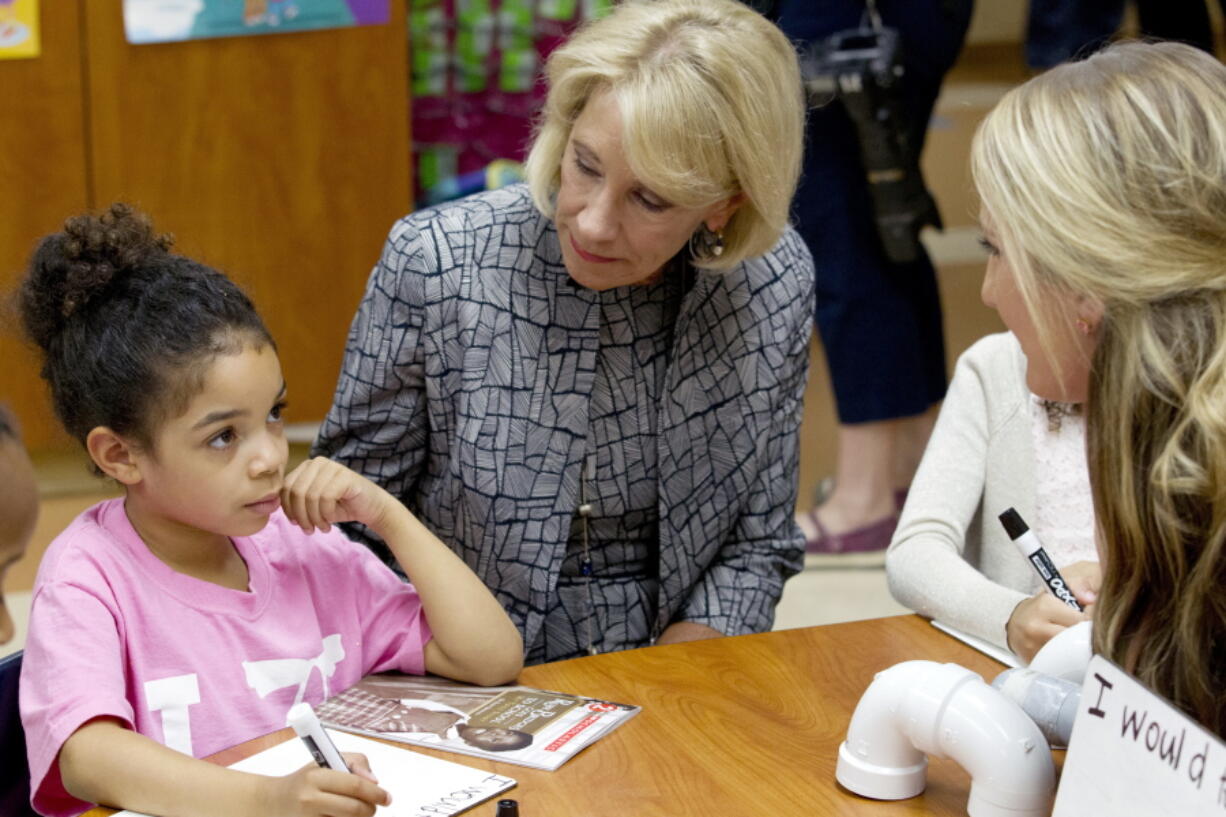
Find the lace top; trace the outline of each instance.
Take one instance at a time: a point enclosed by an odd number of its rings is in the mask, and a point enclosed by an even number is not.
[[[1029,404],[1035,463],[1036,518],[1032,524],[1037,536],[1056,566],[1061,567],[1081,560],[1098,561],[1094,533],[1094,517],[1085,448],[1085,420],[1082,412],[1069,410],[1068,404],[1051,404],[1031,394]]]

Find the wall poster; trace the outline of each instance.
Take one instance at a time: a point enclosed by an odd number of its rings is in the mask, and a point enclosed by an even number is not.
[[[40,56],[39,20],[39,0],[0,0],[0,59],[28,58]]]
[[[389,0],[123,0],[125,30],[128,42],[139,44],[258,34],[281,33],[306,30],[383,24],[389,21]]]

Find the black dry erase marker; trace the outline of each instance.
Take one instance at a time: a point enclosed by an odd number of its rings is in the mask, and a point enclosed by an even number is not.
[[[1009,508],[998,516],[1010,538],[1039,574],[1052,594],[1078,612],[1082,612],[1083,608],[1069,589],[1064,579],[1059,573],[1038,539],[1014,508]]]
[[[303,741],[319,766],[347,772],[350,770],[318,719],[309,703],[301,702],[291,707],[287,717],[288,723]]]
[[[519,808],[516,799],[503,799],[498,801],[497,810],[495,817],[519,817]]]

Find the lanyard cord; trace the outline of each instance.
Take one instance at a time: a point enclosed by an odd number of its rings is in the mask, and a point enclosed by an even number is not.
[[[594,479],[595,465],[595,453],[588,453],[583,462],[580,481],[580,504],[577,511],[581,521],[582,553],[580,568],[584,581],[587,605],[584,627],[584,632],[588,655],[596,655],[598,652],[594,644],[593,633],[594,604],[591,584],[593,571],[593,566],[590,554],[589,527],[589,518],[592,512],[592,507],[588,500],[587,492],[590,481]]]

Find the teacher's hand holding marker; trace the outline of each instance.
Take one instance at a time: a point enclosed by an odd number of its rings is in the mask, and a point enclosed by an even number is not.
[[[1045,588],[1017,605],[1006,625],[1008,647],[1028,664],[1040,648],[1065,628],[1089,620],[1101,581],[1101,568],[1097,562],[1080,561],[1058,570],[1052,562],[1036,536],[1013,507],[998,516],[1010,538],[1033,566],[1045,584]]]

